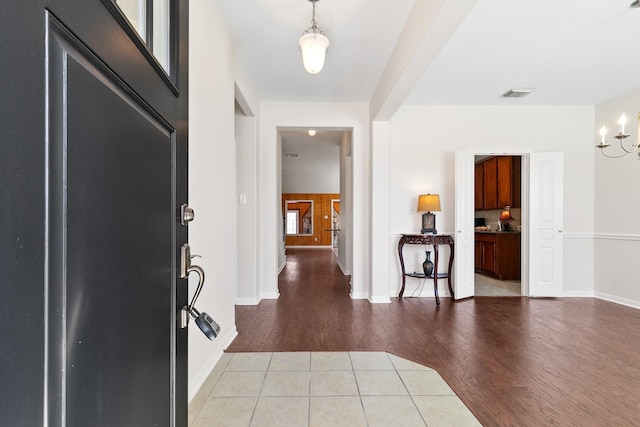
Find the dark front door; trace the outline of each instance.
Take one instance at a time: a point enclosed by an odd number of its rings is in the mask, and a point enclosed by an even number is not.
[[[113,0],[12,0],[4,2],[0,22],[0,276],[0,331],[0,426],[167,426],[187,424],[187,334],[178,324],[178,309],[186,304],[186,280],[178,279],[179,246],[187,240],[187,230],[179,221],[179,206],[187,200],[187,1],[167,1],[164,26],[153,26],[151,7],[163,1],[138,1],[148,7],[140,16],[147,21],[135,31]],[[160,30],[166,31],[166,47],[160,64],[151,52]]]

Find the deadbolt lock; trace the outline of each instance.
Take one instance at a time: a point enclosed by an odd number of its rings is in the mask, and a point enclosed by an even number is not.
[[[182,204],[181,206],[180,219],[182,225],[185,226],[194,219],[194,210],[186,204]]]

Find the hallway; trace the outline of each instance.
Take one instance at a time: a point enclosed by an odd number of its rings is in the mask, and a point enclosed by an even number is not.
[[[479,297],[454,303],[445,297],[438,308],[433,298],[393,299],[390,304],[371,304],[365,300],[350,300],[348,278],[342,275],[330,250],[287,249],[288,262],[279,279],[280,295],[279,300],[264,300],[256,306],[236,306],[236,319],[239,335],[229,347],[228,352],[361,351],[384,351],[435,369],[483,425],[551,426],[640,425],[640,414],[637,397],[640,393],[640,336],[637,332],[640,316],[639,310],[592,298],[543,299]]]

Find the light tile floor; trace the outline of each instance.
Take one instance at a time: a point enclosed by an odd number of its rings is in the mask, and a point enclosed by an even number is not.
[[[189,406],[189,426],[194,427],[229,426],[236,427],[315,426],[348,427],[365,426],[453,426],[460,427],[481,425],[436,371],[426,367],[384,352],[266,352],[262,353],[225,353]]]
[[[501,281],[481,274],[475,273],[474,279],[475,281],[475,296],[521,296],[521,281]]]

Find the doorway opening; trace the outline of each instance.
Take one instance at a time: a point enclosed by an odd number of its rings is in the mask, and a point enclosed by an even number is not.
[[[331,212],[332,226],[331,230],[332,236],[332,249],[336,257],[338,257],[339,243],[340,221],[340,199],[331,199]]]
[[[352,195],[350,174],[351,150],[351,131],[347,129],[325,128],[314,128],[314,132],[309,132],[309,128],[278,128],[281,143],[280,184],[280,192],[283,220],[285,224],[291,202],[305,200],[312,204],[314,211],[308,215],[312,225],[310,233],[291,233],[284,227],[282,236],[285,265],[287,251],[294,248],[315,249],[328,249],[332,251],[340,268],[345,275],[350,275],[350,239],[351,235],[350,210]]]
[[[521,155],[503,155],[475,154],[474,193],[474,292],[475,296],[523,296],[522,287],[523,258],[522,253],[522,232],[523,216],[527,216],[522,201],[523,185],[523,159]]]

